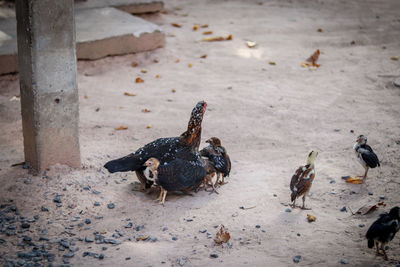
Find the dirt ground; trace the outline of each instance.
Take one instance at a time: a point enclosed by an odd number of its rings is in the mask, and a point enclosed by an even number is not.
[[[20,102],[12,97],[19,94],[18,75],[0,76],[0,202],[3,214],[13,214],[19,222],[30,218],[30,229],[21,229],[18,221],[15,235],[0,234],[0,265],[9,260],[17,262],[17,251],[29,252],[33,249],[23,237],[28,235],[35,244],[42,244],[54,257],[53,265],[95,266],[292,266],[294,256],[301,255],[299,266],[395,266],[400,264],[400,234],[388,246],[389,262],[375,255],[375,250],[367,248],[366,231],[379,214],[400,203],[400,104],[400,88],[394,86],[393,81],[400,77],[400,61],[391,58],[400,56],[400,4],[399,0],[311,1],[165,1],[166,12],[142,17],[161,26],[166,32],[166,47],[151,52],[79,62],[80,138],[83,169],[74,170],[64,166],[55,166],[41,175],[34,176],[20,166],[10,166],[24,160],[21,127]],[[136,191],[137,179],[134,173],[109,174],[102,166],[108,160],[123,156],[159,137],[177,136],[185,130],[191,110],[199,100],[207,100],[208,106],[203,122],[202,143],[211,136],[220,137],[232,160],[232,171],[227,184],[218,189],[219,195],[203,191],[192,196],[169,193],[164,207],[154,202],[158,192],[147,194]],[[320,152],[316,162],[316,177],[306,204],[311,210],[294,209],[287,213],[290,196],[289,181],[296,168],[305,163],[307,153],[314,148]],[[381,161],[381,168],[371,169],[365,184],[347,184],[341,176],[362,174],[364,170],[357,161],[352,147],[358,134],[365,134]],[[229,243],[218,247],[213,241],[217,228],[222,223],[232,235]],[[368,215],[351,215],[362,206],[376,204],[382,201],[387,205]],[[320,49],[319,68],[309,68],[300,66],[316,49]],[[234,39],[218,42],[203,42],[202,38],[231,35]],[[103,244],[101,236],[114,240],[121,244]],[[308,213],[318,218],[311,224],[305,219]],[[245,41],[257,42],[257,47],[249,48]],[[194,31],[194,24],[209,26]],[[127,130],[115,131],[118,126],[128,126]],[[136,77],[141,77],[145,82],[136,84]],[[149,235],[148,241],[135,239]],[[206,31],[212,31],[213,35],[202,35]],[[126,91],[137,96],[125,96]],[[50,240],[38,240],[43,235]],[[41,211],[43,205],[50,211]],[[181,24],[180,29],[171,23]],[[40,263],[48,262],[42,257]]]

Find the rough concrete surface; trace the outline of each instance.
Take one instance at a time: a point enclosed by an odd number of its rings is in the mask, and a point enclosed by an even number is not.
[[[88,0],[86,1],[79,1],[75,3],[75,8],[79,9],[82,8],[93,8],[110,7],[114,7],[126,12],[133,14],[139,14],[157,12],[162,11],[164,4],[162,1],[148,0]]]
[[[400,260],[400,233],[389,243],[388,262],[367,247],[365,233],[379,214],[400,203],[400,89],[392,83],[400,77],[400,61],[390,59],[400,54],[399,0],[358,0],[348,1],[326,0],[271,0],[225,1],[171,0],[165,2],[166,13],[142,16],[163,28],[166,33],[166,46],[153,51],[105,58],[94,61],[78,61],[78,76],[80,111],[80,135],[83,170],[71,170],[64,166],[55,166],[41,176],[33,176],[25,168],[10,166],[23,160],[23,155],[18,80],[18,75],[0,76],[0,203],[11,202],[26,219],[39,215],[28,231],[15,222],[18,231],[12,237],[0,232],[0,239],[7,240],[7,247],[0,243],[0,251],[16,263],[18,251],[29,252],[32,246],[18,247],[26,234],[36,243],[45,245],[54,256],[53,266],[60,266],[66,258],[72,266],[152,266],[156,267],[251,266],[329,266],[396,267]],[[220,138],[232,161],[232,170],[226,184],[217,188],[219,194],[201,191],[192,196],[169,192],[164,207],[154,202],[160,192],[155,188],[151,194],[136,191],[136,175],[131,172],[110,174],[102,166],[109,160],[129,154],[157,138],[177,136],[185,130],[192,108],[201,99],[208,103],[202,126],[201,148],[209,144],[204,141],[213,136]],[[312,210],[291,209],[289,184],[294,171],[305,161],[311,149],[317,150],[316,175],[305,205]],[[363,174],[364,170],[355,157],[353,146],[358,134],[365,134],[381,162],[381,167],[369,170],[365,184],[348,184],[341,176]],[[216,245],[213,240],[221,223],[230,233],[230,244]],[[300,66],[316,49],[320,49],[319,69]],[[351,215],[363,206],[374,205],[383,201],[386,205],[367,215]],[[205,37],[230,35],[234,36],[231,41],[202,42]],[[120,244],[101,243],[102,236],[117,240]],[[308,223],[307,214],[316,216],[316,221]],[[248,48],[246,41],[256,42],[256,47]],[[292,261],[300,254],[299,264]],[[207,28],[192,29],[196,24]],[[138,76],[145,82],[135,83]],[[50,239],[39,241],[41,235]],[[14,211],[3,214],[16,216]],[[127,130],[115,130],[125,125]]]
[[[114,8],[94,8],[82,9],[75,9],[77,53],[78,59],[97,59],[109,55],[117,55],[147,51],[163,46],[165,43],[165,37],[161,28],[154,24]],[[0,74],[16,72],[18,68],[16,56],[17,51],[16,36],[16,22],[14,18],[8,18],[4,19],[0,19]]]

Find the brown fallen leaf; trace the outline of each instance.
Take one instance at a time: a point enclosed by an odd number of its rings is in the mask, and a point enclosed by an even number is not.
[[[224,229],[226,228],[222,224],[220,230],[216,233],[216,237],[214,238],[214,242],[219,245],[223,243],[227,243],[230,239],[230,233]]]
[[[357,43],[354,41],[355,40],[351,41],[351,43],[349,44],[354,45]]]
[[[191,64],[190,62],[188,65],[189,68],[192,68],[193,66],[192,62]]]
[[[141,69],[142,74],[143,73],[147,73],[147,70],[145,69]]]
[[[146,128],[149,129],[153,127],[152,125],[147,125]]]
[[[175,63],[179,63],[180,61],[181,60],[177,59],[176,58]]]
[[[318,31],[316,32],[322,32],[324,31],[320,28],[316,30]]]
[[[131,66],[133,67],[137,67],[138,65],[138,63],[136,62],[132,62]]]
[[[104,235],[105,234],[108,232],[106,230],[102,230],[101,232],[100,230],[100,234]]]
[[[379,208],[377,205],[373,205],[371,206],[364,206],[359,209],[356,213],[357,214],[366,215],[375,211]]]
[[[152,112],[148,109],[147,108],[140,110],[144,113],[147,113]]]
[[[277,64],[273,61],[270,61],[269,64],[271,65],[275,65]]]
[[[126,130],[129,128],[126,126],[120,126],[117,128],[114,129],[116,130]]]
[[[365,181],[360,177],[353,177],[351,176],[347,179],[346,180],[347,183],[357,184],[361,184]]]
[[[174,93],[176,92],[176,89],[172,89],[171,92]]]
[[[155,63],[159,63],[159,60],[155,59],[152,61]]]
[[[319,67],[320,65],[315,62],[318,60],[320,54],[320,50],[318,48],[306,61],[311,63],[311,65],[315,67]]]
[[[156,76],[154,77],[158,79],[162,77],[160,75],[156,75]]]
[[[257,43],[252,41],[246,41],[246,45],[250,48],[253,48],[257,46]]]
[[[199,27],[203,28],[208,28],[210,26],[208,24],[204,24]]]
[[[311,222],[309,223],[316,221],[317,218],[314,216],[310,214],[307,214],[307,218],[308,222]]]
[[[395,56],[391,57],[391,61],[392,60],[396,61],[400,59],[399,58],[398,56]]]
[[[197,31],[200,27],[200,25],[196,24],[193,26],[193,31]]]
[[[137,237],[136,240],[139,241],[144,240],[146,240],[150,237],[148,235],[144,235],[144,236]]]
[[[182,25],[177,23],[172,23],[171,25],[175,27],[180,28],[182,27]]]
[[[200,58],[207,58],[207,54],[202,54],[204,55],[200,56]]]
[[[228,35],[227,37],[218,36],[216,37],[212,37],[204,38],[203,41],[210,42],[219,41],[232,40],[233,38],[233,36],[232,35]]]
[[[136,96],[136,94],[128,92],[124,92],[124,95],[129,96]]]
[[[207,31],[203,32],[203,35],[209,35],[213,34],[213,31]]]
[[[142,83],[145,81],[139,77],[137,78],[136,79],[136,83]]]
[[[88,96],[86,95],[83,96],[85,97],[83,98],[88,99]]]
[[[382,200],[382,202],[380,202],[376,205],[386,207],[386,202],[385,204]]]

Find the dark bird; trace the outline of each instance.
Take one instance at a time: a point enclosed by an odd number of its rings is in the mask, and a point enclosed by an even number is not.
[[[396,206],[396,207],[392,208],[389,213],[385,213],[380,215],[379,219],[378,219],[371,225],[366,234],[366,237],[368,241],[368,247],[373,248],[375,243],[377,255],[380,255],[380,249],[382,252],[385,260],[389,260],[385,251],[385,245],[393,239],[395,235],[400,229],[400,208]]]
[[[360,163],[364,168],[366,173],[362,176],[358,176],[358,177],[362,177],[364,180],[367,176],[367,175],[369,168],[374,168],[378,166],[380,167],[380,163],[378,158],[370,146],[366,144],[367,142],[367,137],[363,135],[361,135],[357,138],[356,142],[353,147]]]
[[[217,178],[215,185],[219,183],[220,176],[222,175],[222,182],[219,184],[225,184],[224,179],[230,174],[231,168],[231,162],[226,150],[221,144],[220,138],[213,137],[205,141],[210,144],[199,152],[201,156],[206,158],[212,166],[216,170]],[[212,168],[209,169],[212,170]]]
[[[153,175],[155,179],[155,183],[161,187],[161,190],[159,198],[160,204],[164,204],[166,196],[168,191],[186,191],[198,188],[201,183],[206,175],[206,170],[204,165],[202,161],[189,160],[177,158],[168,163],[163,164],[161,165],[159,160],[155,158],[151,158],[146,161],[145,166],[150,167],[152,170]]]
[[[219,194],[215,187],[214,183],[212,182],[212,178],[217,174],[217,170],[215,168],[213,164],[210,160],[206,158],[202,158],[203,161],[206,167],[206,175],[201,184],[199,188],[204,187],[204,188],[208,185],[212,187],[213,191],[210,193],[214,192],[218,194]]]
[[[305,210],[305,200],[306,196],[310,189],[315,176],[315,160],[318,154],[319,153],[315,151],[311,151],[308,156],[306,166],[300,166],[292,177],[290,184],[290,188],[292,192],[291,195],[292,207],[294,208],[296,207],[295,203],[297,198],[302,196],[303,204],[301,208]]]
[[[147,160],[153,157],[159,160],[160,166],[167,165],[171,168],[173,166],[178,169],[171,169],[170,172],[179,177],[183,174],[186,178],[187,186],[181,184],[176,182],[176,190],[186,190],[199,185],[205,176],[205,167],[198,151],[201,138],[201,126],[203,118],[207,105],[205,101],[199,101],[192,111],[188,125],[187,130],[177,137],[164,138],[160,138],[140,148],[135,152],[124,157],[107,162],[104,166],[110,173],[119,172],[135,171],[138,178],[142,185],[142,188],[150,188],[154,182],[148,179],[143,172],[146,168],[144,165]],[[171,176],[170,186],[173,186],[175,181]],[[204,172],[204,174],[200,179],[198,175]]]

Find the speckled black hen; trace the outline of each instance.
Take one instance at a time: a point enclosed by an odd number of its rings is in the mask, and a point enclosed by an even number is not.
[[[135,171],[138,178],[144,188],[150,188],[153,182],[147,179],[143,172],[147,167],[143,165],[147,160],[153,157],[160,161],[160,167],[168,164],[169,167],[174,166],[178,168],[170,171],[177,176],[183,175],[188,178],[185,180],[186,186],[170,180],[170,186],[177,186],[174,191],[191,189],[199,186],[204,178],[206,170],[198,151],[201,138],[201,126],[203,118],[207,105],[205,101],[199,101],[192,111],[187,130],[178,137],[160,138],[140,148],[136,152],[121,158],[107,162],[104,166],[110,173],[119,172]]]
[[[366,234],[366,237],[368,241],[368,247],[373,248],[375,243],[376,249],[376,253],[380,256],[380,249],[382,252],[385,260],[389,260],[385,251],[385,245],[394,238],[395,234],[399,231],[400,227],[400,208],[396,206],[396,207],[392,208],[389,213],[381,214],[379,219],[378,219],[371,225]]]

